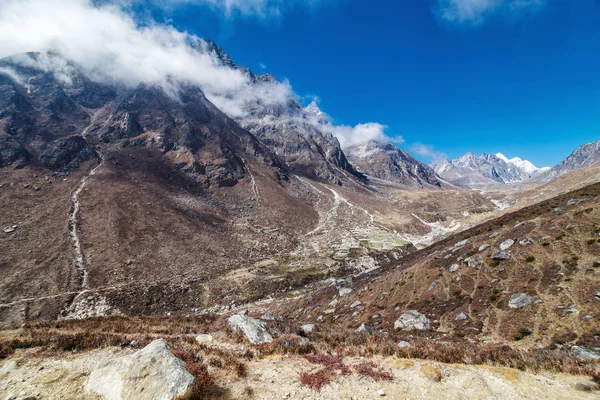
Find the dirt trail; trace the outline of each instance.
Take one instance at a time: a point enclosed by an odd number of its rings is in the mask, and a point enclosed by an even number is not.
[[[78,292],[88,289],[88,272],[86,267],[79,235],[78,216],[80,209],[79,195],[85,187],[90,177],[93,177],[98,169],[103,166],[105,159],[102,153],[97,148],[96,150],[100,158],[100,163],[81,179],[78,185],[71,196],[72,205],[68,217],[69,241],[70,241],[74,258],[74,266],[78,276]],[[80,135],[85,139],[87,134],[95,121],[95,115],[89,124]]]

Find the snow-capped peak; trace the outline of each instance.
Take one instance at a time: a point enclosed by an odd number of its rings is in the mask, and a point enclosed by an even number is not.
[[[501,153],[497,153],[494,155],[500,159],[504,160],[503,161],[508,163],[509,161],[509,160],[506,156]]]
[[[320,117],[324,116],[324,114],[320,109],[315,101],[312,101],[305,109],[306,112],[312,115],[314,115],[318,117]]]

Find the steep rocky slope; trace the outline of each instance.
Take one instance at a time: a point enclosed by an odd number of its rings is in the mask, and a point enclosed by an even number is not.
[[[409,154],[391,143],[381,141],[371,140],[362,144],[350,146],[345,150],[349,160],[359,171],[376,178],[409,186],[420,187],[441,186],[441,182],[432,168],[416,160]]]
[[[548,182],[566,173],[574,170],[591,166],[599,162],[600,160],[600,141],[595,141],[597,142],[588,143],[581,146],[574,150],[572,154],[555,166],[538,177],[535,181],[538,182]]]
[[[415,326],[411,333],[432,336],[447,335],[479,341],[514,342],[527,346],[560,346],[568,343],[600,349],[600,339],[597,328],[600,317],[600,215],[600,184],[595,184],[508,214],[445,239],[366,276],[343,283],[344,294],[334,287],[311,292],[312,301],[290,306],[288,317],[307,323],[339,324],[355,329],[363,323],[378,331],[387,331],[394,328],[405,311],[414,310],[418,313],[405,319],[401,326]],[[422,325],[414,325],[419,319],[422,314]]]
[[[240,125],[254,134],[286,161],[292,171],[300,175],[315,179],[337,183],[351,184],[352,177],[362,179],[362,175],[356,171],[348,161],[336,137],[332,134],[322,129],[323,122],[317,111],[305,110],[295,97],[290,92],[279,94],[283,97],[277,103],[267,104],[261,101],[251,101],[245,102],[241,105],[242,111],[233,116]],[[266,91],[282,91],[275,77],[269,74],[257,75],[247,68],[237,65],[225,52],[212,41],[208,40],[203,43],[203,51],[206,51],[222,64],[243,72],[251,81],[254,86]]]

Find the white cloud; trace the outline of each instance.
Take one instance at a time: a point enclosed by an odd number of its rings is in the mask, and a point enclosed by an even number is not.
[[[547,0],[437,0],[437,12],[444,20],[456,23],[462,23],[476,25],[483,23],[489,16],[496,14],[503,14],[512,17],[516,17],[526,13],[539,10],[545,4]]]
[[[416,154],[420,156],[425,157],[431,161],[435,161],[448,157],[442,152],[436,151],[433,146],[420,143],[414,143],[411,147],[411,151]]]
[[[388,140],[384,132],[387,126],[374,122],[369,122],[367,123],[359,124],[353,127],[344,125],[338,126],[330,125],[321,129],[328,130],[337,137],[342,147],[343,148],[373,140]]]
[[[1,0],[0,5],[0,57],[31,51],[53,51],[76,63],[94,81],[120,83],[131,87],[143,82],[161,86],[170,93],[176,93],[179,83],[192,83],[200,86],[208,98],[222,107],[223,112],[239,116],[239,102],[252,100],[267,104],[280,102],[284,95],[291,93],[289,85],[276,83],[250,86],[248,77],[236,70],[220,65],[210,55],[197,50],[203,43],[198,37],[175,29],[171,26],[148,21],[141,25],[130,15],[114,4],[95,5],[91,0]],[[69,66],[57,58],[45,57],[38,66],[53,71],[64,80],[69,80]]]

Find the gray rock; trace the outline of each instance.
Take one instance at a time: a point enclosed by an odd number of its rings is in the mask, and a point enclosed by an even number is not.
[[[130,355],[111,360],[102,364],[90,373],[86,386],[86,391],[98,394],[109,400],[129,399],[134,400],[150,399],[165,400],[188,397],[191,393],[192,386],[195,380],[194,376],[187,371],[185,363],[173,355],[169,346],[162,338],[152,342],[144,348]]]
[[[276,316],[269,311],[267,311],[262,317],[261,315],[261,319],[265,321],[283,321],[283,318],[279,317],[281,316]]]
[[[580,199],[572,198],[568,200],[567,204],[568,206],[573,205],[575,205],[584,201],[586,200],[584,199]]]
[[[270,343],[273,339],[267,330],[264,322],[250,317],[246,315],[238,315],[240,314],[231,316],[228,320],[228,325],[234,332],[241,331],[252,344]]]
[[[595,291],[594,297],[595,295],[595,299],[600,301],[600,291],[596,292]]]
[[[438,287],[438,283],[437,281],[433,281],[429,286],[427,290],[430,291],[431,291]]]
[[[453,264],[449,267],[448,271],[452,273],[457,271],[459,268],[459,264]]]
[[[358,300],[354,302],[350,305],[350,308],[354,308],[362,305],[362,302]]]
[[[413,347],[409,342],[405,341],[400,341],[397,345],[397,347],[402,348],[408,348]]]
[[[300,326],[300,332],[305,333],[303,334],[312,333],[314,330],[315,332],[315,325],[313,324],[307,324]]]
[[[457,321],[467,320],[468,318],[468,317],[464,312],[460,312],[462,313],[457,314],[455,318],[456,322]]]
[[[492,259],[498,261],[503,261],[508,260],[510,259],[510,255],[507,253],[503,251],[497,251],[492,255]]]
[[[532,303],[531,302],[532,298],[528,295],[524,293],[514,293],[516,294],[512,294],[509,300],[509,307],[512,308],[516,309],[528,306]]]
[[[372,329],[363,323],[357,328],[355,332],[360,333],[371,335],[372,335]]]
[[[508,239],[500,243],[499,247],[501,251],[504,251],[508,249],[515,243],[513,239]]]
[[[5,233],[10,233],[14,232],[17,228],[17,224],[13,224],[4,228],[3,231]]]
[[[213,341],[213,337],[211,335],[207,334],[198,334],[200,335],[196,336],[196,340],[198,343],[203,344],[209,343]]]
[[[579,346],[572,346],[570,352],[575,356],[583,359],[590,360],[598,360],[600,359],[600,355],[598,352]]]
[[[501,232],[496,231],[489,235],[489,238],[493,238],[497,237],[500,233]]]
[[[395,322],[394,327],[395,329],[410,330],[426,330],[430,329],[430,321],[424,315],[419,312],[415,310],[409,310],[401,315]]]
[[[474,257],[468,257],[465,261],[469,267],[474,268],[478,266],[479,265],[479,261]]]
[[[527,239],[520,240],[519,243],[520,245],[524,246],[535,243],[535,241],[531,238],[525,238]]]
[[[490,245],[488,244],[481,244],[478,249],[479,252],[483,251],[490,247]]]
[[[340,288],[338,289],[340,297],[345,296],[351,293],[353,289],[345,287],[347,288]]]
[[[338,301],[339,300],[335,299],[329,303],[329,306],[335,308],[337,306],[338,302]]]

